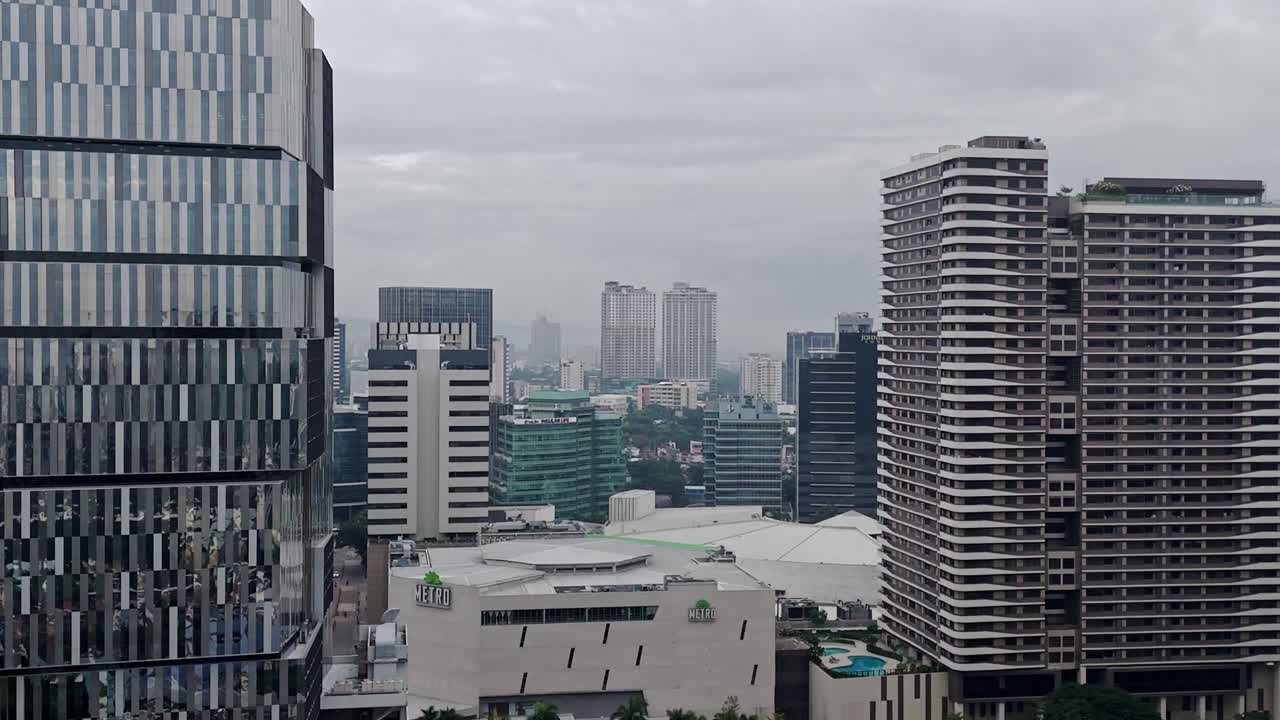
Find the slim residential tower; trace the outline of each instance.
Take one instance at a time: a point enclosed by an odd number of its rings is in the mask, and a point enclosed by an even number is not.
[[[607,282],[601,296],[601,360],[602,376],[606,379],[650,379],[656,376],[655,338],[656,310],[655,294],[646,288]]]
[[[670,379],[691,379],[714,380],[716,372],[717,325],[717,294],[704,288],[691,286],[684,282],[676,282],[671,290],[663,291],[663,368],[665,376]]]

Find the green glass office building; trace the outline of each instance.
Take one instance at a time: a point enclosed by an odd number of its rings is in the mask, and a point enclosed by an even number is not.
[[[503,415],[498,421],[497,440],[491,459],[491,503],[502,505],[550,503],[554,505],[559,518],[580,519],[606,514],[610,495],[621,490],[627,479],[622,452],[622,418],[614,413],[595,411],[586,391],[546,391],[531,393],[526,405],[516,406],[511,415]]]

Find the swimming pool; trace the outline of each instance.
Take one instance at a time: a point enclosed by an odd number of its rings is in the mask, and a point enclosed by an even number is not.
[[[831,672],[838,675],[855,676],[877,676],[885,674],[884,667],[886,663],[881,657],[861,656],[852,656],[850,665],[831,668]]]
[[[845,655],[850,653],[850,650],[843,648],[824,646],[821,648],[823,657],[824,656]]]

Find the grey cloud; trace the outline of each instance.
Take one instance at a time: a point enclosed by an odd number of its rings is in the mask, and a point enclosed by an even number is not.
[[[1273,74],[1280,52],[1270,40],[1280,28],[1280,6],[1273,3],[1183,0],[1079,0],[1068,4],[999,0],[555,0],[309,0],[320,43],[335,68],[338,181],[338,309],[349,315],[372,317],[378,284],[492,285],[499,320],[524,324],[535,308],[548,310],[571,326],[594,327],[600,282],[610,278],[662,288],[679,279],[705,284],[721,291],[722,344],[729,350],[780,350],[782,333],[790,327],[825,326],[838,310],[875,309],[878,280],[877,173],[917,153],[987,132],[1035,134],[1050,143],[1052,182],[1071,185],[1104,173],[1259,177],[1268,180],[1275,166]]]

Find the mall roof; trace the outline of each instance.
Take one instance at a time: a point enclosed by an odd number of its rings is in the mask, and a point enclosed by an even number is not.
[[[792,597],[807,597],[823,602],[862,600],[869,604],[877,604],[879,596],[879,561],[878,523],[871,519],[841,517],[836,523],[812,525],[785,522],[762,517],[759,507],[662,508],[639,520],[611,523],[604,528],[606,536],[635,541],[655,541],[688,547],[695,546],[722,547],[735,554],[739,566],[764,582]]]
[[[732,563],[698,562],[708,555],[703,548],[678,547],[663,543],[631,542],[595,537],[507,541],[479,547],[433,548],[420,553],[421,565],[390,568],[394,577],[416,579],[433,569],[446,584],[476,587],[485,595],[528,594],[546,594],[587,589],[634,589],[638,586],[664,586],[667,576],[682,575],[690,579],[716,581],[720,590],[759,590],[762,582]]]

